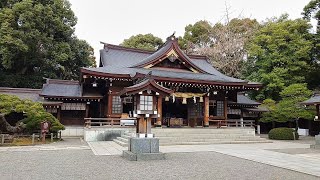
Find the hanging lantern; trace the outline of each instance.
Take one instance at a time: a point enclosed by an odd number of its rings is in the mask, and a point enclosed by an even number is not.
[[[173,104],[175,101],[175,96],[173,94]]]
[[[201,96],[199,102],[201,102],[202,104],[203,100],[203,96],[202,98]]]
[[[195,104],[196,102],[196,97],[194,95],[193,100]]]
[[[183,98],[182,104],[187,104],[187,98]]]
[[[169,97],[167,95],[165,98],[165,101],[169,102],[167,101],[169,101]]]

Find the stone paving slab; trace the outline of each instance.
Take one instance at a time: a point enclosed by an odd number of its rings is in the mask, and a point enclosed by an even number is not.
[[[48,151],[65,150],[87,150],[91,148],[87,146],[53,146],[19,146],[17,147],[0,147],[0,152],[5,152],[10,151],[14,152],[33,151]]]
[[[248,144],[226,144],[204,145],[184,145],[164,146],[160,146],[160,151],[164,153],[170,153],[193,152],[207,152],[211,151],[216,152],[223,154],[245,159],[261,163],[296,171],[320,177],[320,153],[312,153],[308,152],[308,154],[292,154],[280,152],[276,152],[276,150],[287,149],[293,149],[291,150],[300,149],[303,153],[303,149],[309,149],[309,144],[294,143],[290,142],[276,141],[271,144],[270,143]],[[127,148],[110,141],[111,142],[90,142],[88,143],[95,155],[121,155],[123,150],[127,150]]]

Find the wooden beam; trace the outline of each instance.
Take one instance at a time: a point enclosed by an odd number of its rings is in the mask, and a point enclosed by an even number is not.
[[[57,118],[61,123],[61,106],[60,106],[58,107],[57,108]]]
[[[205,127],[209,127],[209,96],[205,96],[204,99],[204,122],[203,126]]]
[[[109,93],[107,98],[108,98],[107,109],[106,113],[107,111],[107,117],[110,117],[112,113],[112,95],[110,94]]]
[[[156,124],[156,127],[161,127],[162,125],[162,98],[163,100],[162,96],[158,96],[157,101],[157,108],[158,116]]]
[[[85,118],[88,118],[89,116],[89,109],[90,105],[88,104],[86,104]]]
[[[224,104],[224,110],[225,122],[227,119],[227,112],[228,114],[227,109],[227,97],[225,97]]]

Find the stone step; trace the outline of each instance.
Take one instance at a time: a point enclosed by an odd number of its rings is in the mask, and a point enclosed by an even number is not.
[[[221,133],[213,132],[198,132],[188,131],[190,132],[186,131],[188,132],[183,131],[179,132],[180,131],[172,132],[154,132],[152,131],[153,134],[254,134],[256,133],[252,131],[240,132],[219,132]]]
[[[223,141],[207,142],[159,142],[160,144],[160,146],[164,146],[177,145],[202,145],[219,144],[243,144],[260,143],[270,143],[273,141],[269,141],[265,140],[267,141]]]
[[[177,142],[214,142],[231,141],[265,141],[267,140],[259,139],[250,138],[247,138],[243,139],[159,139],[159,142],[174,142],[172,143]]]
[[[251,137],[247,137],[231,138],[216,138],[212,137],[208,138],[192,138],[176,137],[169,137],[167,138],[157,138],[161,141],[169,140],[174,141],[206,141],[223,140],[260,140],[260,138]]]
[[[201,138],[210,137],[224,138],[233,137],[238,137],[242,136],[255,137],[254,133],[253,135],[249,134],[179,134],[181,133],[177,134],[178,133],[172,134],[171,133],[165,134],[160,134],[156,133],[155,136],[156,137],[203,137]]]
[[[123,138],[129,139],[128,138],[132,137],[133,136],[125,135],[120,136]]]
[[[118,139],[114,139],[113,141],[123,147],[128,147],[128,143],[122,141]]]
[[[126,143],[128,142],[128,138],[121,137],[117,137],[117,139],[123,142],[127,142]]]
[[[251,132],[255,130],[253,128],[247,129],[248,128],[241,129],[243,128],[231,129],[232,128],[224,129],[218,129],[214,128],[210,129],[202,128],[197,129],[187,128],[175,128],[169,129],[163,128],[165,129],[152,129],[153,134],[154,133],[161,132],[168,132],[166,133],[173,132],[187,132],[185,133],[192,132],[210,133],[236,133]]]

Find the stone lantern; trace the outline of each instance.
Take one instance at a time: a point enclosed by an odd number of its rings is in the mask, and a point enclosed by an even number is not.
[[[128,151],[123,151],[123,157],[124,157],[130,160],[137,160],[164,159],[164,154],[159,152],[159,139],[155,138],[151,131],[151,122],[152,118],[158,119],[161,117],[162,107],[162,97],[169,96],[174,91],[164,87],[155,82],[155,80],[149,77],[134,85],[129,87],[124,88],[119,94],[121,96],[132,96],[134,105],[133,112],[133,116],[137,118],[137,123],[136,130],[137,136],[129,139],[128,147]]]

